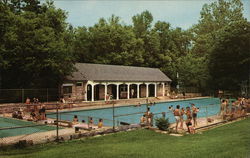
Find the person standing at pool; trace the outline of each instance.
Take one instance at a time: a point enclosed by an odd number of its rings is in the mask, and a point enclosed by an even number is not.
[[[199,110],[199,109],[196,108],[195,104],[191,104],[192,108],[192,114],[194,127],[198,125],[197,122],[197,114]]]
[[[185,112],[184,108],[181,108],[180,115],[180,129],[183,129],[183,124],[184,120],[183,115],[184,117]]]
[[[187,128],[189,133],[195,133],[195,130],[193,126],[192,128],[192,114],[190,108],[191,107],[186,107],[186,112],[185,113],[187,117],[186,124]]]
[[[147,125],[152,126],[152,121],[153,115],[150,111],[150,108],[147,108],[147,111],[145,115],[147,119]]]
[[[177,104],[176,109],[173,110],[173,113],[176,120],[176,133],[178,130],[178,125],[180,121],[180,105],[178,105]]]
[[[226,108],[227,104],[226,100],[222,100],[221,106],[220,109],[220,116],[223,116]]]
[[[146,125],[147,119],[146,120],[145,113],[140,119],[140,124],[143,125],[141,126]]]

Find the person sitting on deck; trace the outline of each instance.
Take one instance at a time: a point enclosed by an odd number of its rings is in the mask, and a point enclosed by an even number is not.
[[[231,121],[235,119],[236,119],[236,115],[235,108],[232,107],[231,110],[230,115],[230,119],[229,120]]]
[[[98,128],[102,128],[103,126],[103,120],[101,119],[99,119],[98,126]]]
[[[88,130],[90,129],[88,125],[88,124],[85,123],[85,120],[81,120],[83,121],[79,124],[75,125],[72,126],[75,128],[75,132],[78,132],[80,128],[81,129]]]
[[[227,120],[230,119],[230,114],[231,116],[229,109],[227,107],[226,111],[223,116],[223,120]]]
[[[89,127],[93,127],[94,123],[93,118],[91,116],[89,119]]]
[[[12,116],[12,118],[17,118],[18,114],[18,112],[17,111],[13,111]]]
[[[34,105],[35,104],[39,103],[39,99],[34,97],[33,100]]]
[[[238,118],[242,116],[242,112],[241,108],[238,108],[236,112],[236,117]]]
[[[33,121],[37,121],[37,114],[36,114],[34,109],[33,108],[30,114],[30,119]]]
[[[140,124],[142,125],[146,125],[147,121],[146,116],[145,118],[145,113],[140,119]]]
[[[27,97],[26,100],[25,104],[26,102],[26,104],[30,104],[30,98]]]
[[[17,113],[17,118],[19,119],[23,119],[23,114],[21,110],[20,109]]]
[[[74,124],[78,124],[78,120],[79,122],[77,115],[74,115],[74,117],[72,123]]]

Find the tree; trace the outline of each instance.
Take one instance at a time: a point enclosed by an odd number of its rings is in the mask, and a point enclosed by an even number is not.
[[[218,31],[218,37],[216,40],[210,56],[209,71],[213,79],[213,89],[232,90],[230,91],[240,90],[240,86],[241,82],[247,80],[250,73],[250,23],[244,20],[242,21],[237,21],[227,26],[222,30]]]
[[[138,14],[132,17],[133,25],[134,30],[137,37],[145,37],[150,28],[151,28],[151,24],[153,20],[153,18],[152,14],[148,11],[146,11],[148,10],[144,11],[140,14]]]
[[[245,20],[243,16],[243,5],[241,1],[239,0],[228,0],[230,1],[222,0],[218,0],[220,1],[213,2],[210,4],[205,4],[202,8],[201,12],[200,13],[200,19],[197,24],[192,27],[191,30],[194,36],[193,41],[194,48],[193,46],[192,52],[201,56],[208,56],[214,43],[213,42],[217,37],[218,36],[217,31],[224,28],[225,26],[230,24],[236,21]]]
[[[1,7],[7,12],[4,22],[8,24],[1,38],[1,55],[5,62],[6,68],[2,70],[3,82],[4,88],[51,87],[57,87],[58,83],[62,81],[63,77],[70,74],[73,69],[73,59],[71,54],[68,50],[67,45],[65,42],[67,33],[66,28],[67,30],[66,16],[65,12],[60,9],[55,9],[52,3],[48,3],[41,5],[35,3],[39,6],[29,5],[29,9],[27,12],[27,5],[23,9],[21,6],[21,12],[13,12],[10,7],[5,4],[1,3]],[[39,12],[33,11],[34,8],[40,8]],[[21,1],[22,5],[29,1]],[[18,76],[17,80],[14,79]]]

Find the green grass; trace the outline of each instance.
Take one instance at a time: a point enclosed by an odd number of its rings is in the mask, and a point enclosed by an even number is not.
[[[250,118],[247,119],[203,132],[202,134],[188,135],[181,137],[176,137],[157,133],[147,130],[141,130],[126,132],[122,132],[105,136],[91,138],[66,142],[58,144],[53,144],[38,145],[22,149],[0,149],[0,157],[3,158],[25,157],[26,158],[30,157],[39,158],[61,158],[65,157],[70,158],[113,158],[111,157],[118,158],[129,157],[133,158],[137,157],[148,158],[222,158],[250,158]]]

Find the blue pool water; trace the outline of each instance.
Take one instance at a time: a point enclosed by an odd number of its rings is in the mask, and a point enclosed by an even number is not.
[[[168,107],[172,105],[173,105],[175,109],[177,104],[183,107],[191,106],[191,103],[195,104],[196,106],[200,108],[200,110],[198,114],[198,117],[203,117],[210,116],[218,114],[218,113],[220,109],[220,100],[217,98],[205,98],[203,99],[196,99],[177,101],[158,103],[153,106],[150,106],[150,111],[153,113],[159,113],[166,112],[166,118],[169,118],[170,123],[171,122],[175,122],[173,114],[169,111]],[[95,124],[99,123],[98,122],[98,119],[101,118],[104,120],[104,125],[108,126],[112,126],[113,124],[112,118],[113,114],[113,109],[111,108],[104,108],[104,109],[82,110],[80,111],[62,112],[59,114],[59,118],[63,120],[67,120],[70,121],[72,120],[74,115],[78,116],[79,121],[84,120],[87,122],[88,118],[88,116],[93,118]],[[139,107],[129,106],[119,107],[115,107],[114,111],[115,115],[115,116],[120,115],[122,115],[134,113],[140,113],[138,114],[134,114],[132,115],[115,117],[115,122],[117,126],[119,120],[119,122],[135,123],[140,123],[140,118],[143,114],[143,112],[146,112],[147,106],[144,104]],[[54,118],[56,118],[56,114],[48,114],[47,117]],[[163,116],[160,114],[158,114],[153,116],[155,118]]]

